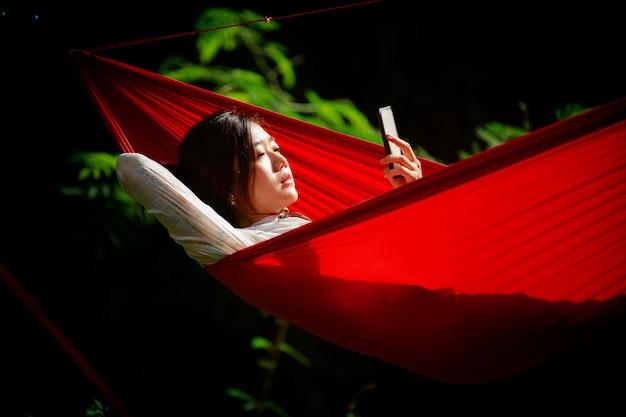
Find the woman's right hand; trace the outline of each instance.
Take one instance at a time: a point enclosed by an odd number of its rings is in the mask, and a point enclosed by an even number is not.
[[[421,179],[423,175],[420,161],[416,156],[408,142],[404,140],[391,135],[387,134],[387,139],[398,146],[402,152],[402,155],[387,155],[379,161],[383,166],[384,177],[388,179],[391,185],[396,188],[411,182]],[[390,162],[394,164],[392,169],[389,166]]]

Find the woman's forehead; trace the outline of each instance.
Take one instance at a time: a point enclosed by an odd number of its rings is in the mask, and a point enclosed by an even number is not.
[[[267,142],[266,144],[273,142],[274,138],[266,131],[259,125],[254,122],[251,127],[251,134],[252,138],[253,146],[256,146]]]

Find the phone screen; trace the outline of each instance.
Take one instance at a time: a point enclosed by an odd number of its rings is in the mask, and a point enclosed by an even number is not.
[[[379,109],[379,114],[380,130],[382,137],[383,143],[385,148],[386,154],[402,154],[401,150],[394,144],[387,141],[386,134],[391,134],[392,136],[399,137],[397,130],[393,113],[391,106],[385,106],[380,108]],[[390,168],[393,168],[393,164],[390,164]]]

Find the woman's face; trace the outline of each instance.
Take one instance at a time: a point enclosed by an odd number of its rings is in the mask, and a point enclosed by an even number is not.
[[[269,215],[279,213],[281,209],[287,207],[297,201],[298,194],[288,161],[281,153],[279,146],[273,137],[257,124],[253,123],[251,127],[251,134],[256,160],[254,164],[254,179],[251,192],[251,202],[256,212],[251,215],[251,221],[255,222]]]

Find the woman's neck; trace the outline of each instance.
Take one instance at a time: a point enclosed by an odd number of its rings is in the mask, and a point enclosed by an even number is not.
[[[279,216],[279,213],[271,213],[251,214],[245,215],[238,213],[235,218],[236,227],[249,227],[258,222],[268,217],[275,217]]]

